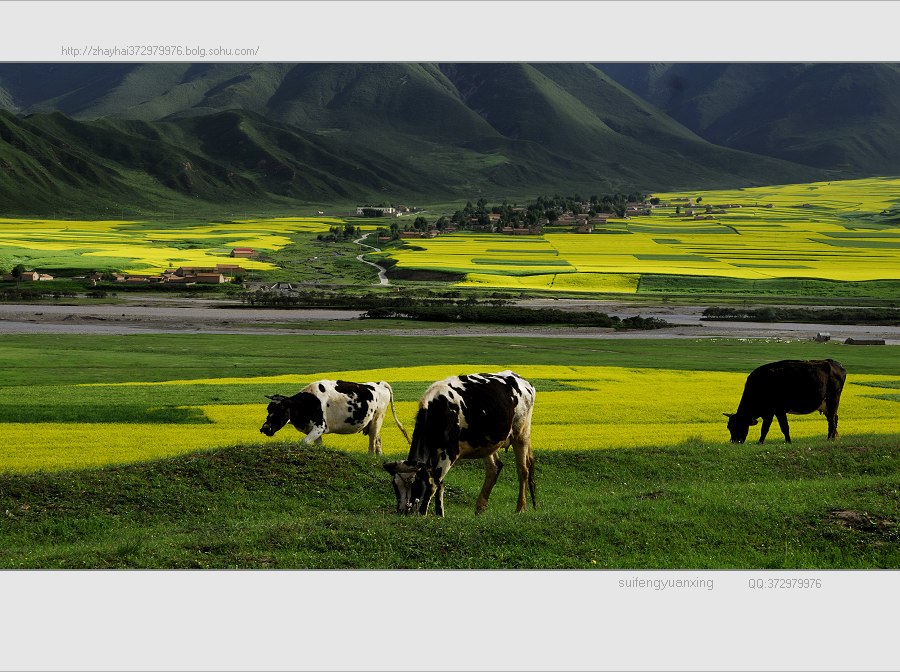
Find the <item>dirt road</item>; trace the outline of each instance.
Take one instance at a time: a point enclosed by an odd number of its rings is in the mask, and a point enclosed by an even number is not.
[[[522,303],[526,307],[553,307],[571,310],[596,310],[621,317],[637,316],[662,318],[674,326],[659,330],[617,331],[610,329],[554,327],[511,327],[507,325],[468,325],[464,327],[392,329],[367,329],[364,322],[355,330],[336,330],[329,321],[355,321],[362,311],[313,309],[248,309],[233,302],[198,299],[175,299],[168,297],[143,297],[118,305],[26,305],[0,304],[0,334],[73,333],[99,334],[186,333],[334,334],[363,333],[390,335],[430,335],[467,336],[471,335],[600,338],[777,338],[795,340],[811,340],[820,332],[830,332],[832,340],[861,339],[884,339],[887,344],[900,345],[900,327],[850,325],[701,321],[703,306],[672,306],[656,304],[596,301],[535,300]],[[314,325],[322,321],[321,329]]]

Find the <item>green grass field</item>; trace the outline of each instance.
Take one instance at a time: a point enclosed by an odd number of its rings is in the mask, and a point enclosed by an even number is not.
[[[162,336],[6,336],[0,344],[0,362],[6,371],[0,391],[0,426],[6,438],[0,458],[0,567],[550,568],[842,568],[899,566],[900,443],[895,424],[900,368],[893,348],[771,341],[607,340],[345,336],[331,337],[166,335]],[[447,475],[447,519],[398,518],[393,512],[393,494],[380,462],[404,456],[404,441],[392,423],[384,424],[385,458],[367,456],[364,438],[325,436],[325,449],[301,447],[292,428],[269,440],[258,434],[268,393],[292,393],[310,380],[333,373],[390,374],[403,423],[411,430],[415,401],[430,381],[452,374],[509,367],[526,372],[538,390],[534,429],[539,508],[520,515],[513,514],[516,486],[511,453],[485,516],[472,513],[483,475],[481,462],[460,463]],[[775,428],[766,444],[730,445],[721,412],[736,408],[745,374],[765,360],[836,357],[849,371],[838,442],[825,442],[825,421],[819,416],[791,416],[795,443],[786,446]]]
[[[537,568],[742,568],[896,568],[900,563],[900,522],[898,518],[900,450],[892,437],[862,436],[833,445],[804,441],[791,445],[710,446],[691,441],[675,447],[537,454],[538,509],[515,515],[516,484],[511,465],[503,472],[485,515],[474,516],[474,504],[483,476],[480,462],[459,464],[448,475],[445,498],[447,518],[403,518],[393,513],[393,494],[379,460],[357,454],[278,443],[242,446],[133,465],[72,472],[0,477],[0,503],[7,513],[0,524],[0,567],[61,568]]]

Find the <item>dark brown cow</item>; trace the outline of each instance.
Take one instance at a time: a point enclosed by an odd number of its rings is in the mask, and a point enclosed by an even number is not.
[[[847,374],[841,364],[831,359],[806,361],[796,360],[784,360],[760,366],[749,374],[737,411],[733,414],[724,413],[729,419],[727,425],[733,443],[742,443],[746,440],[750,425],[755,425],[762,417],[760,444],[764,443],[773,418],[777,419],[786,441],[791,442],[786,414],[808,414],[818,410],[826,416],[828,423],[828,439],[837,438],[838,410],[841,394]]]

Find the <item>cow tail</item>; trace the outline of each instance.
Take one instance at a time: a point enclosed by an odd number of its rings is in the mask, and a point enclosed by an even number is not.
[[[393,393],[391,386],[386,382],[382,380],[382,384],[388,388],[390,396],[390,403],[392,414],[394,418],[395,422],[400,430],[403,434],[407,441],[407,443],[411,445],[411,441],[405,429],[402,424],[399,420],[395,410],[394,404]]]

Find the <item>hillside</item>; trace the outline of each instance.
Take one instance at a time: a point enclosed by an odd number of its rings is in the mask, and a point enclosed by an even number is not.
[[[599,68],[623,85],[708,141],[720,145],[829,170],[842,177],[900,174],[900,129],[896,122],[900,115],[900,68],[897,64],[853,63],[792,64],[788,63],[723,63],[631,64],[598,64]]]
[[[47,214],[60,211],[98,214],[126,206],[144,211],[197,209],[236,203],[280,209],[302,202],[347,203],[363,201],[527,198],[542,193],[575,193],[739,186],[805,181],[825,177],[820,170],[712,145],[590,64],[304,64],[0,64],[0,131],[0,209],[12,213]]]

